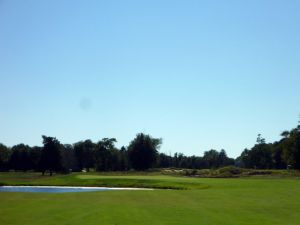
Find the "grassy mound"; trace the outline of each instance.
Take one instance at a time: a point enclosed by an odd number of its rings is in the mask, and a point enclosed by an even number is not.
[[[264,176],[268,176],[273,177],[271,176],[284,177],[300,177],[300,171],[294,170],[265,170],[247,169],[231,166],[221,168],[217,169],[203,169],[199,170],[195,169],[178,169],[174,168],[164,169],[163,168],[162,173],[166,175],[179,176],[197,177],[204,178],[236,178],[241,177]]]

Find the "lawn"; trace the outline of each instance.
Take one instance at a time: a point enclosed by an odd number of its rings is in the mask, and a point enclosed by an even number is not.
[[[30,173],[0,173],[0,184],[55,185],[113,186],[132,186],[166,188],[175,188],[173,189],[159,189],[152,191],[113,191],[82,193],[47,194],[41,193],[0,193],[0,224],[9,225],[94,225],[197,225],[298,225],[300,220],[300,179],[296,178],[257,177],[253,178],[235,178],[231,179],[215,178],[191,178],[156,175],[100,175],[95,173],[86,174],[59,175],[52,177],[42,177],[38,174]]]

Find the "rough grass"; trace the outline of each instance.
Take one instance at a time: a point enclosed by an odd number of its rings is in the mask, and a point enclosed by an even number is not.
[[[300,177],[300,171],[298,170],[267,170],[251,169],[247,169],[230,166],[221,168],[217,169],[203,169],[199,170],[195,169],[176,169],[178,168],[162,169],[161,172],[163,174],[168,175],[196,177],[209,178],[226,178],[249,177],[259,176],[282,177]]]
[[[117,183],[123,185],[141,183],[145,185],[184,186],[186,190],[164,190],[160,189],[152,191],[115,191],[80,193],[47,194],[43,193],[0,193],[0,225],[51,225],[55,224],[64,225],[92,225],[96,224],[107,225],[212,225],[298,225],[300,220],[300,180],[296,178],[263,177],[226,179],[222,178],[190,178],[153,175],[134,175],[118,176],[99,174],[77,174],[49,177],[42,177],[38,174],[0,173],[0,182],[14,184],[29,184],[33,185],[39,183],[51,185],[60,184],[80,184],[85,185],[105,183],[109,185]]]

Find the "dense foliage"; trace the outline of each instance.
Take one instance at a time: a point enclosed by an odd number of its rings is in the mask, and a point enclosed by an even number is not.
[[[130,162],[131,162],[133,168],[137,170],[143,170],[148,169],[155,165],[157,158],[158,152],[157,150],[162,141],[160,139],[156,139],[152,138],[148,135],[141,133],[142,134],[138,134],[136,138],[131,142],[128,148],[128,153]]]
[[[257,144],[253,147],[250,150],[246,149],[242,152],[241,156],[236,159],[236,164],[241,167],[259,169],[282,169],[289,168],[300,169],[300,124],[298,127],[291,130],[282,132],[282,139],[273,143],[266,143],[264,139],[259,134],[257,140]]]
[[[131,169],[138,170],[145,170],[151,168],[176,168],[203,169],[218,168],[231,165],[245,168],[264,169],[282,169],[289,168],[300,169],[300,125],[292,130],[281,132],[282,139],[273,143],[266,143],[265,139],[258,135],[257,142],[251,149],[245,149],[237,159],[233,159],[228,157],[225,150],[218,151],[214,150],[205,151],[203,156],[186,156],[180,152],[173,155],[168,155],[164,153],[159,153],[158,150],[163,140],[161,140],[142,133],[138,134],[130,143],[128,147],[121,147],[119,150],[114,144],[118,141],[113,138],[105,138],[96,143],[89,140],[82,141],[72,144],[61,144],[56,138],[52,137],[42,136],[44,146],[40,147],[36,146],[32,147],[24,144],[19,144],[10,148],[0,143],[0,171],[7,171],[11,170],[18,171],[37,171],[53,173],[53,172],[88,171],[91,169],[98,171],[126,171]]]

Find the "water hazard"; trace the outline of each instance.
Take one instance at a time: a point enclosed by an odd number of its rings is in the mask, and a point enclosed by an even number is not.
[[[0,186],[0,192],[24,192],[43,193],[59,193],[78,192],[91,192],[100,191],[119,190],[146,190],[148,189],[130,188],[119,188],[99,187],[69,187],[49,186]]]

